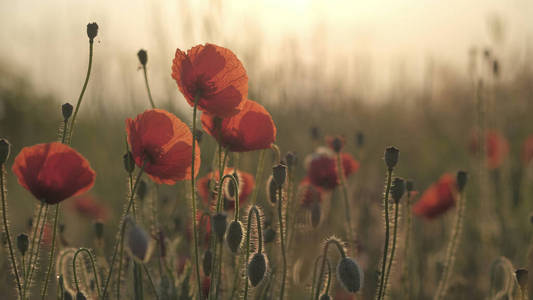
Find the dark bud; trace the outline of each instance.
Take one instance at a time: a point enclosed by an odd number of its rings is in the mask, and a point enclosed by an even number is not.
[[[319,299],[322,300],[330,300],[332,299],[329,295],[325,294],[322,294]]]
[[[278,165],[273,167],[273,179],[279,188],[280,187],[283,185],[286,179],[286,169],[287,169],[286,165],[282,164],[278,164]]]
[[[249,262],[247,270],[249,279],[252,286],[255,287],[262,281],[265,275],[267,266],[266,263],[266,259],[263,253],[255,253]]]
[[[17,247],[20,253],[24,256],[28,249],[29,245],[29,239],[27,235],[23,233],[17,236]]]
[[[341,149],[342,150],[344,143],[342,139],[342,138],[338,137],[334,137],[331,143],[332,148],[336,153],[340,153]]]
[[[143,180],[141,180],[137,188],[137,195],[141,201],[144,200],[148,191],[148,187],[145,181]]]
[[[212,266],[212,253],[209,249],[205,251],[203,258],[203,268],[204,274],[205,276],[209,276],[211,274]]]
[[[314,201],[312,204],[311,209],[311,224],[313,228],[317,228],[320,223],[321,215],[321,207],[319,202],[318,201]]]
[[[267,182],[267,189],[268,187],[267,193],[267,197],[272,205],[275,205],[277,202],[277,196],[278,186],[274,180],[273,181],[273,176],[270,176]]]
[[[7,160],[9,158],[10,150],[11,145],[10,144],[6,139],[2,138],[1,140],[0,138],[0,165],[4,164]]]
[[[69,119],[72,114],[73,110],[73,106],[69,103],[64,103],[61,107],[62,110],[62,114],[65,122]]]
[[[399,151],[397,148],[393,147],[388,147],[385,152],[385,159],[384,157],[387,166],[389,170],[391,170],[395,167],[398,162],[399,156]]]
[[[395,178],[393,181],[391,188],[391,196],[395,203],[399,203],[399,202],[403,195],[405,190],[405,187],[404,180],[400,178]]]
[[[222,213],[217,213],[211,217],[212,219],[212,229],[219,241],[222,241],[224,237],[225,231],[226,233],[227,223],[227,214],[224,212],[220,212]]]
[[[360,131],[358,131],[355,138],[356,140],[356,145],[360,148],[364,146],[365,138],[364,134]]]
[[[528,279],[528,270],[524,269],[517,269],[515,272],[518,283],[522,290],[523,290],[527,289]]]
[[[345,290],[349,292],[354,293],[358,291],[362,288],[363,284],[363,277],[364,275],[358,264],[350,257],[343,257],[339,263],[337,267],[337,278],[341,283]]]
[[[287,165],[290,168],[294,167],[296,165],[297,161],[297,157],[295,153],[291,151],[289,152],[287,152],[285,159],[286,159]]]
[[[311,139],[312,138],[314,140],[318,140],[320,137],[319,128],[314,126],[310,128]]]
[[[146,50],[142,49],[138,51],[137,55],[140,62],[142,66],[145,66],[147,62],[147,54]]]
[[[87,299],[83,293],[81,292],[77,292],[76,296],[76,300],[85,300]]]
[[[201,143],[202,138],[203,134],[203,132],[201,130],[197,129],[195,131],[195,140],[199,143]]]
[[[236,254],[238,251],[241,245],[243,236],[243,230],[241,222],[237,220],[234,220],[230,223],[226,237],[227,242],[228,246],[232,252]]]
[[[493,73],[496,77],[497,76],[499,75],[500,67],[499,62],[498,60],[494,60],[493,63]]]
[[[273,228],[269,227],[264,230],[264,243],[269,243],[274,242],[276,236],[276,232]]]
[[[95,23],[91,23],[87,24],[87,34],[89,38],[90,42],[93,42],[94,38],[97,36],[98,32],[98,27],[97,23],[93,22]]]
[[[136,259],[141,262],[147,262],[151,255],[151,248],[150,246],[151,238],[149,234],[143,228],[132,221],[129,227],[129,231],[127,235],[128,241],[127,245],[130,253],[134,259]]]
[[[129,151],[127,151],[127,153],[123,155],[123,159],[124,167],[127,173],[132,174],[135,168],[135,163],[131,152]]]
[[[73,298],[71,294],[67,291],[64,291],[64,298],[62,299],[67,300],[73,300]]]
[[[412,192],[414,189],[414,184],[412,180],[406,180],[405,187],[406,185],[406,189],[408,192]]]
[[[459,192],[462,192],[467,183],[468,176],[467,172],[463,171],[458,171],[456,181],[457,179],[457,187]]]
[[[102,222],[98,221],[94,223],[94,228],[97,239],[99,239],[99,240],[103,238],[104,228],[104,224]]]

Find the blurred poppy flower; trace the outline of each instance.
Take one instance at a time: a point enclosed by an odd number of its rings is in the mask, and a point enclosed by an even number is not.
[[[144,170],[154,182],[158,183],[173,184],[178,181],[191,179],[192,135],[187,125],[180,120],[174,115],[164,110],[158,109],[151,109],[137,116],[134,120],[130,119],[126,119],[126,127],[128,140],[135,163],[140,167],[145,163]],[[195,177],[198,172],[200,164],[200,153],[199,146],[196,145],[195,161],[196,169]]]
[[[242,106],[242,110],[235,115],[227,118],[222,119],[212,114],[202,114],[201,120],[203,129],[210,135],[216,139],[218,143],[233,152],[244,152],[269,148],[276,138],[276,128],[271,116],[263,106],[252,100],[246,100]]]
[[[323,196],[324,191],[319,187],[312,185],[308,177],[305,177],[300,183],[298,189],[298,193],[300,200],[300,205],[305,208],[311,208],[311,205],[316,202],[321,203],[324,198],[324,194]]]
[[[218,188],[219,175],[219,171],[214,171],[197,180],[198,193],[203,200],[204,204],[208,206],[213,205],[215,208],[217,199],[215,189]],[[254,187],[255,183],[254,177],[249,173],[239,170],[236,171],[232,168],[226,168],[224,171],[224,175],[236,173],[236,178],[239,185],[239,203],[241,206],[246,202]],[[233,189],[233,185],[229,179],[225,179],[223,186],[223,204],[224,210],[234,209],[235,203]]]
[[[528,137],[524,143],[522,153],[522,159],[525,164],[529,164],[532,160],[533,162],[533,135],[532,135]]]
[[[239,107],[246,98],[248,93],[248,78],[245,70],[242,64],[236,56],[228,49],[208,43],[204,45],[198,45],[190,49],[186,53],[177,48],[172,67],[172,76],[177,83],[180,90],[190,105],[194,105],[195,96],[199,95],[197,106],[201,111],[222,117],[227,117],[235,114],[239,111]]]
[[[15,159],[12,169],[18,179],[19,184],[32,193],[36,198],[49,204],[56,204],[70,197],[82,194],[87,191],[94,185],[95,173],[85,158],[75,150],[67,145],[56,142],[44,144],[39,144],[29,147],[24,147]]]
[[[339,184],[339,180],[337,172],[337,168],[336,157],[329,149],[319,148],[319,150],[308,157],[308,169],[307,173],[310,182],[317,187],[321,187],[327,190],[332,190]],[[341,159],[342,161],[344,174],[346,178],[355,173],[359,169],[359,164],[349,153],[341,153]]]
[[[80,196],[73,199],[71,207],[72,210],[83,216],[93,220],[106,221],[108,217],[108,208],[99,202],[94,196],[87,194]]]
[[[490,169],[494,169],[499,168],[502,164],[509,151],[509,146],[507,141],[503,135],[498,132],[494,130],[489,130],[486,134],[487,163],[487,167]],[[478,134],[474,134],[471,139],[470,146],[471,152],[475,154],[479,152],[480,144],[479,146]]]
[[[430,186],[421,196],[419,201],[413,205],[413,211],[416,215],[425,217],[429,219],[432,219],[439,216],[455,205],[456,199],[456,184],[455,177],[449,173],[442,175],[438,181]]]

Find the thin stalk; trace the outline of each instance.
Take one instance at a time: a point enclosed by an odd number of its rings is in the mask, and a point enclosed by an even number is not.
[[[315,260],[313,271],[312,283],[311,290],[311,295],[310,299],[312,300],[315,293],[315,283],[317,279],[316,277],[317,275],[318,264],[322,258],[322,256],[318,256]]]
[[[395,252],[396,248],[397,236],[398,223],[399,213],[399,203],[395,202],[394,207],[395,205],[394,225],[393,236],[391,252],[389,260],[389,263],[387,267],[387,271],[385,279],[384,290],[384,295],[388,284],[388,281],[392,267]]]
[[[136,262],[134,262],[133,275],[134,273],[134,299],[137,300],[143,300],[144,298],[143,286],[142,277],[142,271],[140,268],[139,264]]]
[[[355,238],[354,231],[352,225],[351,216],[347,186],[346,187],[346,182],[344,174],[344,171],[342,163],[341,154],[337,152],[337,167],[338,175],[343,193],[343,197],[345,208],[345,219],[348,226],[347,234],[348,236],[347,241],[349,242],[356,239]]]
[[[42,300],[45,300],[50,276],[54,264],[55,240],[56,242],[57,226],[58,222],[59,214],[60,203],[57,203],[55,208],[54,221],[54,225],[52,231],[52,237],[50,254],[49,259],[48,269],[45,278],[43,290],[41,296]]]
[[[117,277],[117,290],[116,288],[117,299],[120,299],[120,294],[121,288],[120,290],[122,272],[123,256],[124,239],[122,238],[121,237],[120,242],[119,263]],[[133,193],[133,180],[132,173],[129,173],[129,183],[130,193]],[[136,214],[135,203],[133,203],[132,207],[132,211],[134,218],[135,220],[136,218]]]
[[[280,292],[280,300],[284,299],[284,293],[286,281],[287,269],[287,264],[285,244],[284,229],[283,225],[282,202],[282,186],[280,186],[278,190],[278,216],[280,236],[281,246],[282,260],[282,278]]]
[[[198,234],[196,218],[197,208],[196,197],[196,193],[195,166],[196,144],[195,134],[196,132],[196,124],[197,106],[200,96],[201,95],[197,94],[194,99],[192,127],[192,150],[191,173],[191,193],[192,211],[193,231],[194,253],[195,267],[197,283],[197,293],[198,297],[201,297],[202,289],[201,285],[200,274],[198,242]]]
[[[337,248],[342,258],[346,258],[346,254],[344,249],[339,240],[335,238],[329,238],[325,243],[323,247],[323,252],[322,257],[323,257],[320,271],[318,277],[317,289],[315,290],[315,294],[314,299],[317,300],[319,299],[319,295],[321,283],[321,280],[323,276],[325,269],[327,258],[327,254],[329,246],[329,245],[333,243]]]
[[[22,300],[22,289],[20,277],[18,273],[18,269],[16,259],[14,253],[8,224],[7,215],[7,209],[6,194],[4,178],[5,172],[5,164],[0,164],[0,183],[2,207],[2,213],[4,229],[6,236],[11,261],[13,270],[15,274],[16,283],[19,296]],[[22,267],[24,270],[24,259],[23,261]]]
[[[255,214],[256,220],[256,224],[258,239],[258,253],[262,253],[263,242],[262,237],[262,233],[261,222],[259,212],[257,206],[252,205],[249,212],[247,221],[246,242],[246,256],[245,260],[247,264],[249,262],[250,248],[250,234],[251,230],[252,214]],[[248,292],[249,286],[248,273],[245,268],[245,283],[244,300],[248,300]]]
[[[216,276],[216,282],[217,280],[216,286],[215,284],[216,290],[215,299],[220,299],[220,295],[219,297],[220,292],[220,288],[221,280],[220,281],[221,276],[221,272],[223,253],[223,248],[224,248],[222,243],[218,243],[218,270]]]
[[[145,82],[146,87],[150,103],[150,104],[152,108],[153,109],[157,108],[156,107],[153,100],[151,92],[149,85],[147,76],[146,65],[144,64],[142,65]]]
[[[407,192],[406,209],[406,231],[405,242],[404,259],[404,263],[403,274],[402,279],[404,287],[404,292],[407,299],[410,299],[410,282],[409,278],[410,274],[410,257],[409,253],[410,247],[410,242],[412,227],[412,223],[411,202],[410,204],[411,196],[411,192],[409,191]]]
[[[160,299],[159,298],[157,291],[157,290],[154,283],[152,278],[147,267],[146,268],[146,264],[143,263],[142,265],[149,282],[155,296],[156,300]]]
[[[73,270],[74,280],[77,292],[80,292],[77,276],[76,261],[77,257],[81,252],[85,252],[88,256],[90,260],[93,271],[94,278],[97,291],[99,299],[100,297],[101,299],[100,289],[98,281],[98,275],[95,264],[93,255],[92,254],[89,249],[85,248],[79,248],[75,253],[73,257]]]
[[[326,258],[325,258],[327,262],[328,272],[328,277],[326,286],[325,290],[324,295],[328,295],[331,283],[332,276],[331,269],[331,265],[330,261]]]
[[[29,257],[27,269],[25,273],[24,284],[24,291],[26,286],[27,280],[26,276],[29,276],[29,274],[33,258],[34,249],[36,240],[37,232],[41,218],[42,213],[44,206],[45,202],[41,202],[41,206],[40,204],[39,209],[37,216],[37,219],[34,226],[34,231],[32,235],[32,240],[31,245],[29,251],[30,255]]]
[[[255,205],[258,192],[262,182],[263,168],[264,162],[265,150],[261,150],[259,154],[258,165],[257,164],[256,174],[255,179],[256,177],[256,184],[253,190],[251,198],[251,205]]]
[[[385,241],[383,255],[382,266],[380,276],[379,288],[378,290],[377,299],[380,300],[384,295],[385,270],[388,253],[390,233],[389,216],[389,210],[388,206],[390,190],[391,186],[392,178],[392,168],[388,168],[387,182],[386,189],[384,197],[385,219]]]
[[[63,127],[62,138],[61,143],[64,144],[65,144],[66,138],[68,131],[68,121],[66,118],[64,121]]]
[[[43,201],[42,200],[42,205],[44,205],[44,213],[42,219],[42,225],[37,224],[37,228],[41,227],[40,228],[39,233],[39,237],[37,241],[37,243],[32,250],[34,251],[34,255],[32,255],[34,259],[30,263],[28,267],[29,268],[28,273],[28,277],[24,284],[23,293],[23,298],[25,298],[26,294],[27,291],[31,284],[33,278],[34,270],[35,272],[36,261],[37,261],[44,232],[44,227],[46,222],[48,210],[48,204],[47,204]]]

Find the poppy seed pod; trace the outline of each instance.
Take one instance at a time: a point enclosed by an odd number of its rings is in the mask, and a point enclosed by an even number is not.
[[[5,163],[7,160],[9,156],[10,152],[10,144],[7,140],[2,138],[1,140],[0,138],[0,165]]]
[[[204,274],[205,276],[209,276],[211,274],[212,266],[212,253],[209,249],[205,251],[203,258],[203,265],[202,263]]]
[[[87,24],[87,34],[89,38],[90,42],[93,42],[94,38],[97,36],[99,27],[98,27],[97,23],[94,22],[92,23]]]
[[[243,230],[241,222],[237,220],[233,220],[230,224],[228,230],[228,234],[227,232],[226,238],[228,246],[233,253],[237,253],[241,245],[243,236]]]
[[[393,147],[388,147],[385,152],[385,156],[384,158],[387,166],[389,170],[391,170],[395,167],[398,162],[399,156],[399,151],[397,148]]]
[[[140,62],[142,66],[145,66],[147,62],[147,54],[146,50],[142,49],[138,51],[137,55]]]
[[[395,178],[393,181],[391,188],[391,196],[395,203],[399,203],[399,202],[403,195],[405,190],[405,187],[404,180],[400,178]]]
[[[345,290],[350,291],[348,292],[354,293],[360,290],[363,285],[363,279],[364,275],[358,264],[350,257],[343,257],[339,263],[337,267],[337,278],[341,283]]]
[[[76,300],[85,300],[87,299],[85,295],[81,292],[77,292],[76,296]]]
[[[222,213],[217,213],[211,217],[212,219],[212,227],[215,234],[219,241],[222,241],[227,227],[227,214],[224,212],[220,212]]]
[[[28,249],[29,243],[29,239],[27,235],[23,233],[17,236],[17,247],[21,254],[24,256]]]
[[[278,186],[278,188],[282,186],[284,183],[286,179],[286,169],[287,169],[286,165],[282,164],[279,164],[273,167],[273,179],[276,183]]]
[[[69,103],[64,103],[61,108],[62,110],[62,114],[65,122],[66,121],[71,117],[73,110],[73,106]]]
[[[124,167],[127,173],[131,174],[134,170],[135,168],[135,163],[131,152],[129,151],[128,150],[126,154],[124,154],[123,159]]]
[[[274,241],[276,236],[276,232],[273,228],[269,227],[264,230],[264,243],[270,243]]]
[[[457,182],[457,187],[459,192],[463,192],[462,191],[466,185],[467,181],[468,174],[464,171],[458,171],[456,180]]]
[[[266,270],[267,269],[266,258],[264,254],[262,253],[255,253],[249,262],[247,270],[249,279],[252,286],[255,287],[262,281],[265,276]]]
[[[414,189],[414,184],[412,180],[406,180],[405,185],[406,189],[408,192],[412,192]]]
[[[152,251],[150,236],[143,228],[136,224],[131,221],[131,225],[129,227],[128,236],[128,247],[129,251],[133,258],[141,262],[147,262],[149,259]]]
[[[331,300],[331,297],[327,294],[322,294],[319,299],[322,300]]]
[[[103,223],[98,221],[94,223],[94,228],[97,239],[102,239],[103,237],[104,228],[104,224]]]

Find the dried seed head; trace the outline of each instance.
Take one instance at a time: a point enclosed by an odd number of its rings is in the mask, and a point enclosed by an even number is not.
[[[321,215],[321,209],[320,202],[318,201],[314,201],[311,206],[311,211],[310,209],[311,215],[311,224],[313,228],[317,228],[320,223]]]
[[[399,151],[397,148],[393,147],[388,147],[385,152],[385,159],[384,157],[387,166],[389,170],[391,170],[395,167],[398,162],[399,156]]]
[[[203,265],[202,263],[204,274],[205,276],[209,276],[211,274],[212,266],[212,252],[208,249],[207,249],[204,254],[203,259]]]
[[[10,150],[10,144],[6,139],[2,138],[1,140],[0,138],[0,165],[4,164],[7,160],[9,158]]]
[[[468,176],[467,172],[463,171],[458,171],[457,176],[457,180],[456,178],[457,183],[457,187],[459,192],[463,192],[462,191],[466,185],[467,184]]]
[[[399,203],[399,202],[403,195],[405,190],[405,187],[404,180],[401,178],[396,177],[393,181],[391,188],[391,196],[395,203]]]
[[[66,121],[71,117],[73,110],[73,106],[69,103],[64,103],[61,108],[62,110],[62,114],[65,122]]]
[[[138,51],[137,55],[140,62],[142,66],[145,66],[147,62],[147,54],[146,50],[142,49]]]
[[[142,201],[145,199],[146,195],[148,192],[148,188],[147,183],[143,180],[141,180],[138,185],[136,193],[140,200]]]
[[[128,228],[128,232],[127,237],[128,237],[128,241],[127,245],[130,253],[133,258],[141,262],[147,262],[151,255],[153,243],[151,243],[151,238],[149,234],[141,227],[135,223],[130,219],[131,224]]]
[[[97,36],[99,27],[98,27],[97,23],[93,22],[95,23],[91,23],[87,24],[87,34],[91,43],[92,43],[95,37]]]
[[[528,270],[524,269],[517,269],[515,272],[518,283],[522,290],[527,289],[528,279]]]
[[[28,249],[29,245],[29,239],[27,235],[23,233],[17,236],[17,247],[21,254],[24,256]]]
[[[286,179],[286,169],[287,169],[286,165],[280,163],[280,164],[277,165],[273,167],[273,179],[279,188],[280,187],[283,185]]]
[[[135,164],[132,153],[129,151],[127,151],[125,155],[124,153],[123,159],[124,167],[127,173],[131,174],[134,170],[135,168]]]
[[[241,245],[243,237],[243,229],[242,224],[239,220],[234,220],[230,223],[226,237],[227,242],[228,246],[235,255],[238,251]]]
[[[267,268],[266,258],[264,254],[262,253],[255,253],[252,257],[248,264],[248,269],[247,267],[248,275],[249,279],[252,286],[255,287],[262,281],[265,276],[265,275]]]
[[[227,223],[227,214],[224,212],[220,212],[212,216],[212,229],[219,241],[222,241],[224,237],[225,231],[226,233]]]
[[[297,162],[297,157],[295,153],[291,151],[287,152],[285,159],[289,168],[291,168],[295,166]]]
[[[77,292],[76,296],[76,300],[85,300],[87,299],[83,293],[81,292]]]
[[[94,228],[97,239],[102,239],[103,237],[104,228],[104,224],[102,222],[98,221],[94,223]]]
[[[412,192],[414,189],[414,184],[412,180],[406,180],[405,186],[407,191],[410,192]]]
[[[269,203],[273,205],[275,205],[277,202],[277,195],[278,187],[276,183],[273,179],[273,177],[272,175],[268,178],[267,183],[267,199],[269,199]]]
[[[319,299],[322,300],[331,300],[331,297],[327,294],[322,294]]]
[[[354,293],[360,290],[363,284],[363,273],[358,265],[352,258],[348,257],[343,257],[340,261],[337,267],[337,277],[346,291]]]
[[[264,243],[270,243],[274,241],[276,236],[276,231],[271,227],[269,227],[264,230]]]

